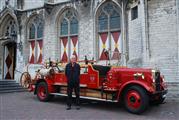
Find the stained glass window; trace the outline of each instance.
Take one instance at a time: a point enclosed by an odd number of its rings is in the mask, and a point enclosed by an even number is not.
[[[9,21],[6,26],[6,30],[4,34],[6,36],[11,36],[12,34],[16,34],[17,32],[16,28],[16,24],[14,20],[13,21]]]
[[[67,35],[68,33],[68,21],[64,18],[61,23],[61,35]]]
[[[70,23],[70,34],[78,34],[78,22],[76,18],[74,17],[73,17]]]
[[[36,30],[35,29],[35,25],[33,24],[32,23],[29,29],[29,39],[35,39],[35,34]]]
[[[11,33],[12,35],[15,31],[15,27],[14,23],[11,27]]]
[[[105,5],[101,8],[101,12],[99,13],[98,22],[98,26],[99,32],[106,30],[119,29],[120,29],[120,15],[118,11],[116,11],[116,6],[110,3],[109,3]],[[108,27],[109,24],[109,29]]]
[[[42,58],[43,54],[42,56],[43,44],[43,36],[44,22],[42,18],[43,17],[37,16],[36,16],[32,18],[29,23],[30,27],[29,25],[29,37],[28,35],[29,43],[29,63],[36,64],[38,64],[42,62]]]
[[[42,38],[43,36],[43,24],[41,23],[40,22],[37,28],[37,38]]]
[[[97,38],[98,46],[98,54],[99,60],[108,60],[109,58],[114,60],[119,59],[119,54],[120,56],[119,50],[120,52],[119,48],[120,36],[121,24],[120,9],[115,3],[111,2],[106,2],[106,3],[102,5],[99,9],[97,13],[97,23],[98,29],[97,29],[99,37]],[[105,52],[106,50],[110,50],[111,53],[110,53],[107,57]]]
[[[61,51],[61,58],[60,58],[62,62],[68,62],[69,59],[71,55],[74,55],[78,57],[78,22],[77,15],[75,11],[76,10],[71,9],[67,9],[69,10],[63,11],[65,12],[61,15],[62,17],[60,21],[59,28],[60,32],[58,33],[60,33]]]
[[[99,31],[107,30],[108,28],[108,17],[104,12],[102,13],[101,14],[98,19],[99,23]]]
[[[120,29],[120,17],[119,13],[115,12],[117,11],[115,10],[114,9],[110,17],[110,29]]]
[[[111,4],[109,3],[105,5],[103,9],[105,11],[109,14],[111,13],[114,8],[115,7]]]

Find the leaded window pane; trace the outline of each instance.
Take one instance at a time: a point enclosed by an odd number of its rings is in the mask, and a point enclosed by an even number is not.
[[[119,13],[117,13],[114,9],[110,17],[110,29],[120,29],[120,17]]]
[[[44,24],[40,23],[37,28],[37,38],[42,38],[43,36],[43,25]]]
[[[64,18],[61,23],[61,35],[68,35],[68,21]]]
[[[104,14],[106,13],[101,13],[101,14],[98,19],[99,24],[98,22],[99,27],[99,31],[107,30],[108,26],[108,16]]]
[[[109,3],[108,5],[107,3],[106,7],[105,5],[103,9],[105,10],[103,11],[106,11],[109,15],[111,13],[113,9],[113,5]]]
[[[70,23],[70,34],[78,34],[78,22],[76,18],[74,17],[73,17]]]
[[[70,19],[73,15],[72,11],[70,10],[68,10],[65,15],[66,18]]]
[[[12,35],[15,31],[15,28],[14,23],[11,27],[11,33]]]
[[[32,24],[29,29],[29,39],[35,39],[35,26]]]

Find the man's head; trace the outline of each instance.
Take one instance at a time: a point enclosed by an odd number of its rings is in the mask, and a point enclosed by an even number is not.
[[[70,59],[71,63],[75,63],[76,61],[76,56],[74,55],[72,55]]]

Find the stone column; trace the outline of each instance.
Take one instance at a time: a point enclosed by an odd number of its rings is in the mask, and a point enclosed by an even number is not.
[[[126,37],[126,26],[125,28],[126,25],[126,21],[128,21],[124,18],[126,18],[125,15],[125,4],[123,0],[122,5],[122,26],[121,24],[122,28],[122,57],[121,55],[122,64],[123,66],[127,66],[126,53],[127,53],[126,50],[127,45],[126,40],[127,42]]]
[[[148,5],[147,0],[140,0],[141,7],[140,12],[141,10],[141,20],[142,32],[142,36],[143,46],[142,44],[143,48],[143,54],[142,52],[143,60],[143,64],[144,62],[143,66],[147,66],[149,61],[150,55],[150,48],[149,35],[148,20]]]

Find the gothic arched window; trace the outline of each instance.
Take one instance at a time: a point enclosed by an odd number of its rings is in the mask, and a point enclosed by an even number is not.
[[[43,36],[43,23],[39,23],[37,27],[37,38],[42,38]]]
[[[16,24],[14,20],[10,20],[7,24],[6,27],[5,36],[8,36],[9,37],[13,34],[17,34],[17,28]]]
[[[29,46],[30,51],[29,54],[29,63],[33,64],[37,63],[36,64],[42,63],[42,57],[43,41],[43,35],[44,23],[42,19],[38,16],[35,17],[31,19],[29,25],[28,30],[29,38],[28,36]]]
[[[30,28],[29,29],[29,39],[35,39],[35,31],[36,33],[35,28],[34,24],[31,24]]]
[[[70,9],[67,9],[62,15],[60,22],[60,37],[59,35],[60,39],[61,47],[60,46],[61,50],[61,57],[60,55],[61,62],[68,62],[69,59],[71,55],[75,55],[78,59],[78,21],[77,16],[74,10]]]
[[[99,60],[106,60],[110,58],[111,59],[116,60],[114,59],[119,59],[120,55],[119,47],[121,35],[121,22],[120,9],[117,5],[112,2],[106,2],[99,8],[97,16],[97,23],[98,29],[97,27],[98,41],[98,52],[99,50],[98,54]],[[106,50],[109,50],[110,53],[107,56],[105,53]]]
[[[68,22],[64,17],[61,23],[61,35],[68,35]]]

